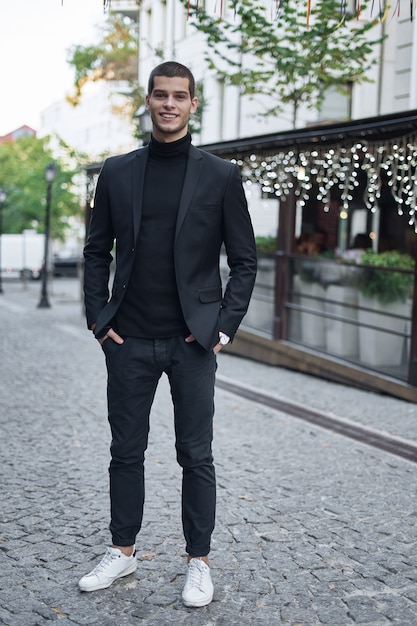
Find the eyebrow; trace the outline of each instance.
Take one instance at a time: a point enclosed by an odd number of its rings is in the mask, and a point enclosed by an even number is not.
[[[186,90],[179,90],[174,92],[175,95],[189,95],[189,92]],[[153,91],[153,93],[167,93],[167,90],[159,88],[155,88]]]

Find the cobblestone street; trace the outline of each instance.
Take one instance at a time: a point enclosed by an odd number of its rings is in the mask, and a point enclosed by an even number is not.
[[[4,626],[40,626],[57,620],[60,626],[167,626],[184,624],[190,626],[286,625],[290,626],[417,625],[417,465],[217,388],[214,449],[218,486],[217,524],[210,557],[215,591],[213,603],[202,609],[185,609],[180,599],[185,571],[185,555],[180,516],[181,471],[176,462],[171,404],[167,382],[162,379],[152,412],[150,442],[146,464],[147,493],[143,528],[137,540],[138,568],[134,574],[119,580],[106,590],[85,594],[78,591],[78,579],[95,565],[109,543],[108,467],[110,434],[106,414],[106,377],[103,353],[85,326],[77,280],[55,279],[50,286],[51,309],[37,309],[41,284],[4,282],[0,298],[1,350],[0,422],[1,426],[0,547],[0,624]],[[405,402],[241,359],[223,352],[218,357],[218,374],[367,425],[417,443],[417,406]]]

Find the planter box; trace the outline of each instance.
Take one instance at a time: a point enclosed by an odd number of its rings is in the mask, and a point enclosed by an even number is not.
[[[300,284],[300,305],[316,310],[318,314],[315,314],[304,311],[300,311],[301,339],[302,343],[308,346],[323,349],[326,343],[325,328],[325,320],[323,316],[324,306],[325,288],[320,284],[316,282],[307,282],[301,279]]]
[[[258,259],[258,269],[254,289],[248,310],[242,322],[242,325],[259,332],[263,333],[272,338],[273,334],[274,314],[274,297],[275,275],[275,258],[270,256],[265,256],[260,255]],[[220,258],[220,271],[223,287],[226,285],[229,275],[229,269],[227,262],[226,255],[222,254]]]
[[[287,322],[287,339],[300,343],[301,341],[301,318],[302,314],[299,310],[291,309],[289,310]],[[302,288],[302,282],[300,277],[297,273],[292,276],[292,293],[290,299],[293,304],[300,305],[300,295]]]
[[[325,333],[326,331],[326,348],[329,353],[342,357],[357,358],[359,350],[359,334],[357,325],[342,321],[329,318],[326,318]],[[326,290],[325,312],[335,315],[347,317],[357,321],[358,290],[353,287],[338,285],[330,285]]]
[[[251,300],[246,314],[242,321],[244,325],[262,332],[266,333],[272,337],[273,332],[274,314],[274,301],[262,300],[256,297],[256,291],[254,295]]]
[[[365,311],[360,308],[358,314],[359,322],[370,324],[381,327],[381,329],[373,329],[359,326],[359,346],[360,360],[364,365],[379,366],[399,366],[408,358],[409,348],[409,340],[402,336],[390,334],[390,330],[404,332],[409,330],[411,322],[411,301],[382,304],[377,299],[365,297],[362,293],[359,293],[359,306],[374,310]],[[408,319],[398,319],[389,315],[402,315]]]

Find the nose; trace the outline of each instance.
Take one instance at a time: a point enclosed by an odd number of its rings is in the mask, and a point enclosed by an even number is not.
[[[174,106],[174,97],[172,95],[168,95],[165,101],[165,106],[169,108]]]

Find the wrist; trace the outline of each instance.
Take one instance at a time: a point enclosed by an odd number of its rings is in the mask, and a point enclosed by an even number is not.
[[[225,345],[226,345],[230,342],[230,338],[227,334],[220,331],[219,332],[219,343],[224,346]]]

